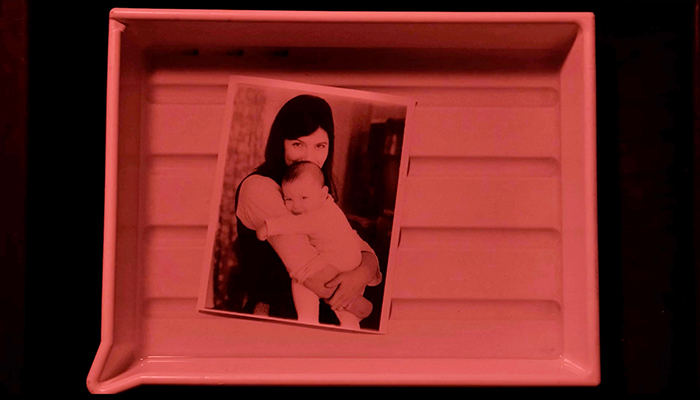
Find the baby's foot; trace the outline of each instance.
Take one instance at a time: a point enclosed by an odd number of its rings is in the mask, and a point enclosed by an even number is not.
[[[333,295],[336,289],[326,287],[325,284],[337,276],[340,271],[331,266],[327,266],[320,271],[312,275],[303,282],[304,285],[311,290],[322,299],[330,299]],[[358,297],[347,310],[349,312],[357,316],[360,320],[365,318],[371,314],[373,307],[372,303],[364,297]]]

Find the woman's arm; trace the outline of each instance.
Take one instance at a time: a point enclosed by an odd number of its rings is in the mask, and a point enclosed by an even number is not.
[[[373,249],[363,240],[359,239],[361,244],[362,260],[361,265],[357,268],[365,266],[363,267],[369,270],[366,271],[371,275],[371,281],[366,285],[371,286],[375,286],[382,282],[382,275],[379,267],[379,263],[375,253]]]
[[[362,296],[366,286],[376,286],[382,281],[382,275],[379,268],[378,260],[373,250],[363,241],[362,261],[358,267],[350,271],[342,272],[326,284],[326,288],[338,287],[331,299],[326,300],[333,310],[351,308],[356,299]],[[364,246],[370,249],[368,252]]]

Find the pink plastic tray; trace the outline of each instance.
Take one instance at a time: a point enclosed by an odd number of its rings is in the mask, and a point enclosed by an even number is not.
[[[597,275],[594,29],[593,14],[513,14],[265,12],[114,9],[110,18],[102,339],[86,383],[91,392],[118,392],[141,384],[566,385],[596,385],[600,380]],[[232,73],[408,96],[418,101],[403,210],[390,316],[386,335],[362,335],[197,313],[197,297],[228,78]]]

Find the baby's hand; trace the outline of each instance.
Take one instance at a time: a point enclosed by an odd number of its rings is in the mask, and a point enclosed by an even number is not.
[[[264,241],[267,239],[268,234],[267,223],[263,223],[262,227],[260,228],[256,231],[257,237],[259,240]]]

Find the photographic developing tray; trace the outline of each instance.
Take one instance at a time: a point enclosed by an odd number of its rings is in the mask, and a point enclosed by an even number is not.
[[[587,13],[378,13],[167,10],[114,9],[109,18],[109,36],[102,327],[101,343],[86,381],[90,392],[114,393],[142,384],[234,385],[577,385],[597,385],[600,379],[597,256],[594,15]],[[396,202],[403,209],[397,258],[393,269],[390,315],[385,335],[360,334],[198,313],[197,297],[229,77],[233,74],[360,90],[414,98],[416,105],[404,196]]]

